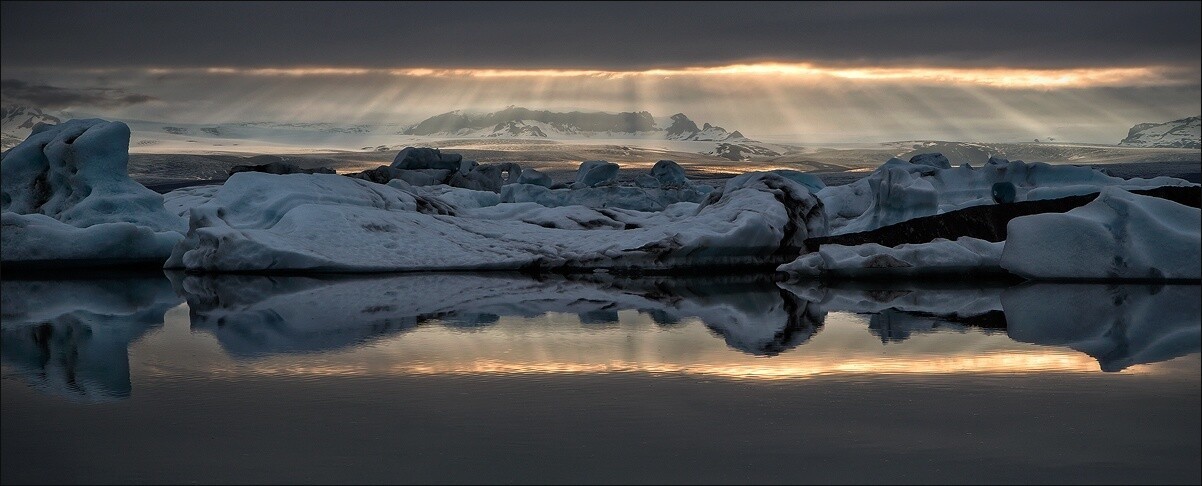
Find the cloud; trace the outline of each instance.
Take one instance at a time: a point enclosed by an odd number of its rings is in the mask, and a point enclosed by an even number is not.
[[[47,109],[58,109],[81,106],[104,107],[108,108],[129,106],[156,100],[157,98],[144,94],[128,93],[124,90],[107,88],[85,88],[81,89],[67,88],[42,84],[32,84],[16,79],[2,79],[0,83],[0,97],[7,103],[27,104]]]
[[[185,67],[208,66],[261,67],[320,66],[373,67],[645,70],[686,66],[717,66],[771,61],[886,66],[1058,68],[1159,65],[1197,67],[1199,56],[1199,2],[1117,2],[1082,4],[1075,2],[883,2],[729,2],[684,4],[675,2],[364,2],[295,2],[283,6],[274,2],[108,2],[97,4],[66,2],[2,2],[0,54],[5,67]],[[49,24],[55,35],[45,35]]]

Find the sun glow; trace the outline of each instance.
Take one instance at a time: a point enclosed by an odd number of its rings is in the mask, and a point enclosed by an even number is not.
[[[382,68],[310,66],[246,68],[234,67],[182,68],[150,68],[145,71],[153,75],[188,73],[275,77],[336,76],[380,75],[417,78],[431,77],[482,78],[598,78],[603,79],[697,77],[746,77],[822,81],[847,81],[991,87],[1013,89],[1083,88],[1123,86],[1160,86],[1185,84],[1190,81],[1168,66],[1110,67],[1055,69],[1037,69],[1000,67],[978,68],[924,67],[841,67],[802,63],[766,62],[720,66],[635,70],[462,68]]]

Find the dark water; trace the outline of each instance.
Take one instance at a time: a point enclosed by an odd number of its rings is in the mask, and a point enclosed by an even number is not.
[[[1044,284],[1009,287],[779,285],[751,278],[651,279],[420,275],[358,278],[144,276],[65,280],[2,280],[2,480],[6,483],[253,482],[605,482],[1198,483],[1200,479],[1200,291],[1197,285],[1137,286]]]

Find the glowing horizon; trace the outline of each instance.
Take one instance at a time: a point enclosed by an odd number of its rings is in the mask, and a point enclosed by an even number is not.
[[[396,68],[317,66],[269,67],[239,67],[225,66],[191,67],[98,68],[84,70],[93,73],[110,73],[124,71],[141,71],[151,75],[207,74],[264,77],[387,76],[414,78],[582,78],[605,79],[734,76],[764,76],[783,77],[793,80],[885,82],[1022,89],[1176,86],[1193,83],[1185,68],[1165,65],[1121,67],[1037,68],[1000,67],[964,68],[929,66],[890,67],[878,66],[838,67],[805,62],[757,62],[725,65],[646,69],[642,70],[483,68],[451,68],[405,67]]]

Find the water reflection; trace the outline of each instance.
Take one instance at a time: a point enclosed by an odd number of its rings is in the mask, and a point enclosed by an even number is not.
[[[1202,293],[1199,285],[1127,285],[1037,284],[1008,289],[1001,295],[1007,321],[1007,333],[1013,340],[1036,344],[1068,347],[1094,357],[1103,371],[1119,371],[1137,364],[1158,362],[1199,352],[1200,344]]]
[[[130,343],[163,324],[165,312],[183,301],[161,275],[113,279],[59,280],[48,281],[22,280],[0,280],[0,360],[26,382],[49,393],[86,401],[105,401],[127,397],[131,392],[130,372],[127,350]]]
[[[503,316],[531,318],[552,314],[575,314],[584,328],[603,329],[619,323],[619,311],[637,311],[662,326],[674,326],[688,319],[696,319],[725,340],[728,346],[755,355],[774,355],[801,344],[821,328],[822,315],[809,310],[809,302],[761,277],[671,279],[659,278],[623,279],[604,276],[531,278],[520,275],[456,275],[422,274],[353,278],[274,277],[229,275],[209,276],[174,274],[170,276],[188,300],[193,330],[211,331],[231,355],[246,357],[283,353],[327,351],[376,340],[429,322],[459,328],[479,328],[493,325]]]
[[[746,379],[794,379],[833,375],[1073,372],[1116,371],[1200,352],[1200,286],[1165,286],[1058,284],[979,286],[780,284],[754,277],[628,279],[606,275],[532,277],[505,274],[465,275],[422,274],[355,277],[202,276],[173,273],[168,276],[79,280],[3,280],[2,355],[5,370],[46,391],[86,401],[128,397],[131,387],[128,346],[164,324],[164,313],[186,300],[191,342],[210,335],[228,359],[208,362],[170,350],[164,360],[213,375],[242,374],[337,376],[407,374],[664,373]],[[159,374],[161,366],[133,372]]]

